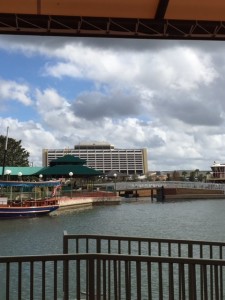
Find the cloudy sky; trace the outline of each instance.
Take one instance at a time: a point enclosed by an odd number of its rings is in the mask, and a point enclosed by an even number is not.
[[[209,170],[213,161],[225,162],[225,44],[221,42],[134,40],[110,39],[5,36],[0,35],[0,135],[5,135],[7,126],[9,126],[9,137],[22,141],[23,147],[30,152],[30,161],[35,166],[41,166],[42,148],[73,148],[75,144],[82,142],[106,141],[118,148],[147,148],[149,170],[173,170],[192,169]]]

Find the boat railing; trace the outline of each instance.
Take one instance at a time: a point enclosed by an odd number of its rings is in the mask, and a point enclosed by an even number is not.
[[[22,207],[44,206],[58,205],[58,199],[54,198],[47,199],[37,199],[35,200],[31,198],[32,199],[20,200],[12,201],[8,201],[8,205],[9,203],[11,207],[17,207],[24,206]]]

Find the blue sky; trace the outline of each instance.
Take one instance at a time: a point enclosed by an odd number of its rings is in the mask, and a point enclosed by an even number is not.
[[[149,170],[173,170],[192,169],[209,170],[214,160],[221,162],[225,161],[224,143],[225,139],[225,98],[224,83],[225,71],[224,42],[210,42],[135,40],[103,39],[18,36],[2,36],[0,42],[0,134],[4,136],[9,125],[9,136],[22,141],[22,145],[30,152],[30,161],[36,166],[41,166],[42,148],[72,148],[80,142],[109,142],[117,148],[148,148]]]

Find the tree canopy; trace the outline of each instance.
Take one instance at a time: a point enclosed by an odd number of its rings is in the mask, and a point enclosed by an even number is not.
[[[8,138],[7,148],[5,160],[5,166],[13,166],[17,167],[18,166],[22,166],[24,167],[29,166],[29,152],[24,149],[21,144],[21,140],[16,140],[12,138]],[[0,135],[0,165],[3,165],[4,158],[5,152],[6,137],[2,135]]]

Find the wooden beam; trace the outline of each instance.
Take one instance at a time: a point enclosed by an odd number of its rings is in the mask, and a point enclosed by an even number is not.
[[[155,18],[156,19],[164,19],[165,15],[169,2],[169,0],[160,0],[156,11]]]

